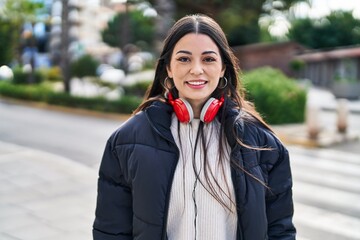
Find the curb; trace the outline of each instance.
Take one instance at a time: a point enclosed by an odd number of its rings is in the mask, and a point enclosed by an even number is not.
[[[308,137],[306,127],[304,124],[296,124],[292,125],[282,126],[273,127],[276,134],[282,142],[286,145],[293,145],[302,146],[308,148],[325,148],[333,146],[339,144],[347,142],[354,142],[360,140],[360,136],[356,134],[334,132],[329,130],[325,130],[319,133],[318,137],[315,139]]]
[[[336,112],[337,110],[335,108],[329,107],[321,107],[321,110],[329,112]],[[360,109],[349,109],[349,113],[356,114],[360,114]]]

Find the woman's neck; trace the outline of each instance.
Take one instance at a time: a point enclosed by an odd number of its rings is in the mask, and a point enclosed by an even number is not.
[[[193,105],[195,104],[191,104],[192,110],[193,108],[194,118],[198,118],[196,119],[200,118],[201,111],[203,104],[199,105],[201,104]]]
[[[200,118],[200,116],[202,108],[203,107],[205,102],[201,101],[202,102],[198,101],[189,101],[190,104],[192,108],[194,114],[194,118]]]

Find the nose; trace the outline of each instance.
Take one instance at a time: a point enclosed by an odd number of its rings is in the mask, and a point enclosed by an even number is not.
[[[204,73],[203,67],[201,63],[202,62],[196,61],[194,61],[191,67],[190,72],[191,74],[196,75],[200,75]]]

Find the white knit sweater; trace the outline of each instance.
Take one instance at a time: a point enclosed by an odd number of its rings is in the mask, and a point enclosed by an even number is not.
[[[174,139],[180,150],[180,157],[174,175],[171,191],[167,227],[168,240],[236,240],[237,216],[235,207],[224,193],[221,193],[218,187],[211,181],[216,190],[227,204],[232,210],[231,212],[220,204],[202,185],[197,178],[193,166],[193,152],[196,151],[195,155],[196,169],[202,182],[206,184],[204,173],[204,158],[202,148],[202,144],[198,143],[196,150],[194,148],[200,120],[195,118],[190,124],[180,123],[180,136],[178,133],[178,121],[175,115],[173,115],[171,129]],[[226,146],[225,162],[224,167],[225,176],[224,177],[219,163],[218,165],[218,156],[219,148],[218,144],[219,134],[219,122],[215,120],[209,124],[205,124],[204,131],[206,137],[208,162],[209,166],[208,173],[212,172],[223,190],[229,195],[233,202],[235,202],[234,191],[231,179],[231,174],[229,160],[229,145]],[[210,178],[212,174],[207,174]]]

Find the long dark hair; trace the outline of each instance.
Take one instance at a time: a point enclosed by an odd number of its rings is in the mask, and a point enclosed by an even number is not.
[[[213,92],[212,96],[218,98],[224,96],[236,103],[234,106],[247,112],[261,122],[265,126],[269,127],[263,120],[251,104],[245,100],[245,92],[240,81],[240,70],[237,59],[233,53],[228,43],[226,36],[220,26],[211,18],[205,15],[197,14],[186,16],[177,21],[170,30],[165,40],[164,39],[163,49],[158,60],[156,67],[154,80],[147,91],[145,95],[143,103],[134,111],[134,114],[144,109],[151,104],[154,100],[161,100],[165,101],[164,94],[168,89],[164,89],[166,85],[165,80],[167,77],[167,68],[170,64],[170,60],[175,46],[180,39],[187,34],[192,33],[204,34],[210,37],[215,43],[219,49],[225,69],[224,77],[229,81],[226,87],[222,89],[218,88]],[[175,98],[178,94],[176,88],[171,90]]]
[[[240,80],[240,70],[237,59],[230,47],[223,31],[219,25],[211,18],[205,15],[198,14],[186,16],[177,21],[170,30],[164,42],[163,49],[158,60],[155,72],[154,81],[147,91],[143,102],[134,112],[134,114],[145,109],[154,101],[161,101],[166,102],[164,94],[169,90],[175,98],[179,96],[176,88],[166,89],[167,68],[170,64],[170,60],[176,43],[184,36],[191,33],[203,34],[208,36],[212,39],[219,49],[225,70],[224,77],[228,80],[225,88],[218,88],[212,93],[212,97],[217,98],[224,96],[226,105],[229,101],[233,102],[232,106],[238,110],[242,110],[252,119],[259,122],[267,128],[270,128],[256,111],[251,103],[245,101],[245,93]],[[215,190],[220,186],[214,177],[213,173],[209,173],[205,172],[207,187],[201,182],[206,189],[219,203],[231,211],[231,206],[227,205],[225,200],[221,196],[224,192],[230,200],[228,189],[220,189],[220,193]],[[220,117],[219,157],[219,163],[223,166],[224,162],[224,152],[225,140],[224,136],[225,110]],[[234,137],[239,144],[253,149],[260,149],[259,146],[247,146],[238,138],[234,131]],[[203,122],[199,127],[199,131],[196,143],[200,139],[204,139],[203,128]],[[205,159],[203,160],[207,165],[206,143],[200,140],[203,145]],[[246,170],[235,162],[231,161],[232,165],[246,172]],[[215,186],[210,182],[209,175],[215,180]],[[223,174],[225,169],[222,167]],[[256,179],[255,177],[248,173],[250,175]]]

